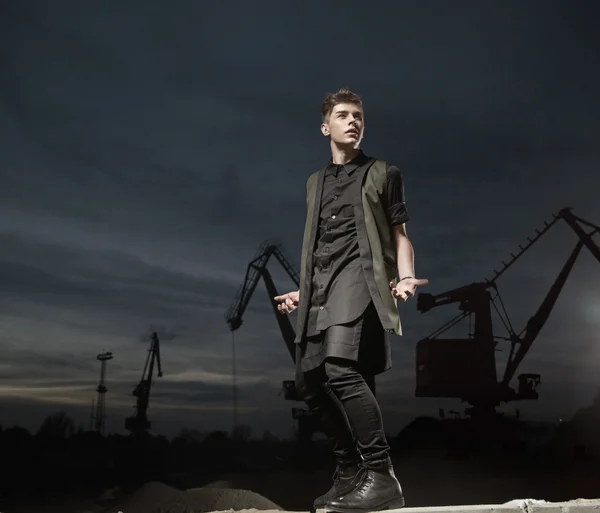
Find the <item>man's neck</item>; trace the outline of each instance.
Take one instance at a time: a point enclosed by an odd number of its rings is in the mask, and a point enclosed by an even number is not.
[[[360,148],[356,147],[348,146],[341,147],[331,142],[332,162],[338,165],[343,165],[351,161],[361,152]]]

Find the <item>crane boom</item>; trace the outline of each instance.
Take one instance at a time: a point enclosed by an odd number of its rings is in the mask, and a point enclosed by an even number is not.
[[[271,275],[267,269],[267,265],[272,255],[277,259],[296,286],[299,287],[299,277],[297,272],[285,256],[280,246],[264,241],[261,245],[255,257],[248,265],[245,280],[234,301],[225,316],[226,321],[232,332],[240,328],[242,324],[245,311],[261,277],[263,278],[269,296],[269,300],[274,310],[284,341],[293,360],[295,363],[295,333],[288,316],[279,315],[276,304],[273,299],[278,294]]]
[[[600,227],[582,219],[574,215],[570,208],[562,208],[555,217],[555,221],[562,218],[575,233],[579,239],[574,249],[535,314],[529,319],[525,328],[520,336],[513,340],[511,351],[502,383],[508,385],[515,373],[518,366],[522,361],[548,319],[557,300],[584,245],[589,249],[592,254],[600,263],[600,248],[591,238],[596,232],[600,231]],[[593,232],[586,233],[579,223],[593,227]],[[519,345],[518,351],[514,352],[515,340]],[[552,226],[547,223],[547,227]]]
[[[265,240],[260,247],[255,257],[248,265],[245,280],[236,297],[225,316],[226,321],[232,331],[238,330],[242,323],[242,318],[261,276],[265,276],[266,267],[271,256],[275,256],[297,287],[299,284],[299,278],[298,273],[289,262],[283,253],[279,245],[272,244]]]
[[[558,298],[579,255],[584,243],[580,240],[567,261],[541,304],[536,312],[528,321],[522,335],[512,341],[511,356],[509,357],[502,383],[507,386],[512,379],[518,367],[548,319]],[[519,346],[515,354],[514,346],[518,343]]]
[[[255,257],[248,265],[245,279],[232,304],[225,315],[225,319],[232,333],[241,327],[243,315],[256,288],[259,280],[262,276],[265,283],[270,303],[274,312],[285,343],[293,362],[296,363],[296,355],[295,332],[290,321],[289,316],[280,314],[277,308],[277,304],[273,298],[278,295],[274,282],[267,266],[272,255],[277,259],[296,286],[299,287],[299,275],[285,256],[279,245],[265,241],[261,245]],[[298,421],[298,431],[301,439],[309,440],[314,432],[321,431],[321,427],[309,410],[298,408],[292,408],[292,417]],[[283,382],[284,399],[288,400],[299,401],[303,400],[297,388],[295,380],[288,380]]]

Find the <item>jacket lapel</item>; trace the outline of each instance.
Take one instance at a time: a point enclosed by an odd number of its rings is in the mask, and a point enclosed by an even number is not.
[[[321,207],[321,199],[323,188],[325,172],[326,168],[322,168],[316,174],[315,180],[311,183],[309,182],[307,189],[307,216],[303,243],[301,268],[299,288],[300,290],[300,303],[298,309],[297,330],[295,342],[300,343],[306,328],[306,322],[308,314],[308,307],[312,292],[312,275],[314,256],[314,251]]]
[[[357,231],[357,235],[362,262],[365,263],[370,262],[371,258],[371,254],[370,247],[368,243],[366,228],[364,220],[364,207],[362,201],[362,191],[365,180],[370,167],[374,163],[375,159],[370,159],[355,172],[358,173],[355,184],[357,188],[353,195],[354,201],[354,215]]]

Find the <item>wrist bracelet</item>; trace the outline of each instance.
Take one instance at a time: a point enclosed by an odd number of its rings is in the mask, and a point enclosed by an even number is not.
[[[403,281],[403,280],[415,278],[411,276],[406,276],[399,280],[399,282]]]

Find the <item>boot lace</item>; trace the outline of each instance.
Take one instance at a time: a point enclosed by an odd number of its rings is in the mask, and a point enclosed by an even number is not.
[[[367,471],[362,480],[360,484],[356,490],[356,492],[361,493],[367,491],[374,480],[374,474],[371,470]]]
[[[337,466],[332,476],[332,480],[336,485],[339,481],[340,475],[340,470]]]

